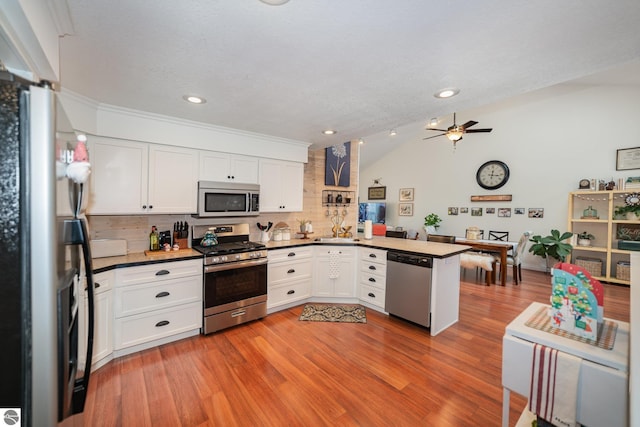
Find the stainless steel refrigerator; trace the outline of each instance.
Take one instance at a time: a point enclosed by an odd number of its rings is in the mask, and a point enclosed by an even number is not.
[[[0,357],[0,425],[38,426],[80,425],[90,374],[93,342],[93,284],[87,226],[81,212],[83,184],[68,179],[66,171],[73,158],[74,140],[69,140],[57,129],[56,110],[62,118],[62,111],[56,107],[56,95],[46,82],[36,85],[0,70],[0,335],[2,342]],[[83,274],[85,275],[88,297],[87,336],[79,337],[78,299],[82,297]],[[87,352],[83,373],[78,366],[79,340],[85,340]]]

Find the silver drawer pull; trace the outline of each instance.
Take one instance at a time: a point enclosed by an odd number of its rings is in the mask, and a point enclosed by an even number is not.
[[[370,282],[376,282],[375,278],[371,277],[368,279]]]
[[[292,257],[296,255],[296,253],[294,252],[290,252],[289,254],[288,252],[288,257]]]
[[[166,297],[170,295],[170,293],[166,291],[164,291],[159,293],[154,297],[159,298]]]
[[[159,322],[154,326],[159,327],[165,326],[170,324],[170,322],[166,320],[164,320]]]
[[[368,293],[368,296],[372,298],[375,298],[375,294],[371,293]]]
[[[245,310],[241,310],[233,313],[231,313],[231,317],[237,317],[242,316],[246,314],[246,312]]]
[[[287,295],[291,295],[295,293],[295,290],[289,290],[287,293]]]
[[[368,269],[372,270],[376,270],[376,267],[372,265],[368,267],[370,268]]]
[[[166,270],[160,270],[154,274],[157,276],[166,275],[170,274],[170,271]]]
[[[369,253],[369,257],[373,258],[377,258],[375,254],[371,253],[370,255]]]
[[[288,274],[295,273],[295,269],[289,269],[287,272]]]

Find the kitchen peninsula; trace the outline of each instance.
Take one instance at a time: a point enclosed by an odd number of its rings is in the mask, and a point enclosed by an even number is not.
[[[427,309],[431,314],[430,335],[436,335],[457,322],[459,313],[460,271],[459,255],[470,248],[462,245],[379,237],[370,240],[360,239],[349,241],[323,243],[308,239],[294,239],[287,241],[267,242],[268,256],[268,314],[310,302],[358,303],[375,310],[385,313],[384,295],[385,288],[395,284],[386,282],[387,251],[419,256],[432,259],[430,305]],[[112,311],[126,303],[120,300],[124,284],[117,283],[116,277],[123,277],[132,269],[159,270],[189,265],[199,277],[192,276],[187,280],[201,283],[200,269],[202,254],[192,249],[182,249],[178,251],[163,251],[151,254],[138,253],[94,259],[94,272],[103,286],[100,290],[106,308],[102,311]],[[133,345],[129,347],[109,350],[109,344],[115,328],[109,324],[115,314],[104,312],[96,326],[98,337],[105,334],[106,349],[100,352],[104,358],[97,368],[115,357],[193,335],[200,326],[190,320],[188,328],[175,335],[164,337],[156,342],[152,339],[142,345]],[[339,263],[341,284],[336,292],[331,284],[332,276],[327,274],[329,252],[335,252],[340,258]],[[187,301],[199,310],[201,303],[194,303],[191,298]],[[113,286],[105,287],[109,276]],[[154,293],[163,290],[153,288]],[[177,288],[170,293],[180,292]]]

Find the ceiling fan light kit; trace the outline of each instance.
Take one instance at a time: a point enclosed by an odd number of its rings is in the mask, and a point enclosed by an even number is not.
[[[429,139],[441,136],[446,136],[449,140],[453,142],[454,148],[455,148],[457,142],[463,139],[462,138],[463,134],[470,133],[487,133],[492,131],[492,128],[474,129],[468,129],[471,127],[479,123],[471,120],[459,126],[456,122],[456,114],[454,111],[453,116],[453,125],[452,125],[446,129],[440,129],[429,127],[426,128],[426,130],[433,130],[438,131],[443,133],[429,137],[423,138],[423,140]],[[428,125],[431,126],[431,121]]]
[[[290,0],[259,0],[262,2],[269,5],[276,6],[282,5],[288,2]]]
[[[460,90],[456,88],[446,88],[440,90],[434,94],[434,97],[439,98],[449,98],[459,94]]]

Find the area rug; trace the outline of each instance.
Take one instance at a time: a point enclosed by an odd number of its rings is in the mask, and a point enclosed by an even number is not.
[[[303,309],[299,319],[301,321],[334,322],[359,323],[367,323],[365,307],[358,305],[344,305],[322,304],[306,304]]]

